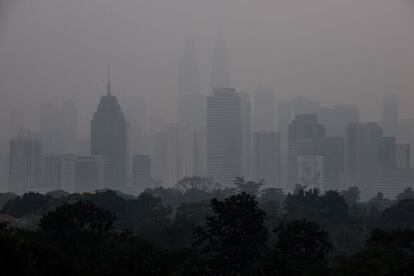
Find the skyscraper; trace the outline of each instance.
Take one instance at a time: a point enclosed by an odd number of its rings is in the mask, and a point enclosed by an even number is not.
[[[384,133],[384,136],[395,137],[397,136],[398,132],[399,115],[398,112],[398,97],[394,94],[384,95],[382,106],[382,120],[381,122]]]
[[[151,183],[152,179],[151,174],[151,160],[149,155],[134,155],[133,158],[132,172],[133,176],[133,184],[134,192],[138,194],[144,191],[146,190],[144,189],[150,188]]]
[[[205,96],[201,92],[200,83],[199,62],[195,42],[193,38],[189,37],[186,41],[178,68],[177,104],[178,110],[177,112],[178,116],[178,121],[181,125],[185,125],[194,128],[204,127],[205,123]]]
[[[373,122],[369,123],[352,123],[347,126],[345,141],[345,166],[346,186],[356,186],[361,189],[362,195],[365,199],[371,196],[375,193],[375,181],[380,165],[380,150],[382,142],[383,142],[382,129],[377,123]]]
[[[271,87],[262,87],[257,91],[255,92],[254,97],[254,109],[253,124],[253,128],[255,132],[260,131],[275,131],[276,124],[275,119],[275,107],[274,94]]]
[[[252,160],[253,174],[253,178],[255,181],[259,181],[263,180],[266,188],[282,188],[280,181],[281,160],[280,155],[280,137],[279,133],[274,132],[270,131],[261,131],[259,132],[255,132],[253,136],[253,156]]]
[[[321,154],[324,159],[324,188],[327,190],[338,190],[341,188],[344,174],[344,138],[334,137],[327,137],[322,140],[321,149]]]
[[[108,161],[107,174],[107,178],[105,182],[108,188],[119,190],[124,190],[126,187],[127,163],[127,139],[126,120],[116,97],[111,95],[110,76],[108,69],[108,80],[107,95],[102,96],[96,112],[95,112],[91,121],[91,151],[92,155],[101,155]]]
[[[42,151],[46,154],[57,154],[63,152],[63,134],[62,132],[59,108],[52,102],[45,102],[40,105],[40,139],[43,146]]]
[[[224,186],[230,186],[236,177],[242,175],[242,110],[241,97],[236,93],[234,89],[228,88],[214,89],[213,94],[207,97],[207,174]]]
[[[213,50],[213,55],[212,64],[211,75],[210,79],[212,88],[227,88],[231,87],[231,74],[229,57],[227,45],[225,38],[223,33],[219,32],[217,36]]]
[[[251,178],[252,169],[251,166],[251,161],[252,141],[251,120],[251,105],[249,95],[246,93],[239,93],[241,100],[241,106],[242,128],[242,175],[248,179]]]
[[[19,132],[24,130],[24,118],[22,109],[18,108],[14,108],[10,111],[9,118],[9,129],[10,133],[9,134],[9,138],[11,138],[16,136],[20,133]]]
[[[9,162],[9,191],[14,193],[21,194],[38,187],[41,175],[41,145],[39,139],[35,137],[33,133],[29,132],[22,132],[10,141]]]
[[[406,169],[410,168],[411,160],[411,145],[409,144],[402,144],[400,143],[396,145],[396,159],[395,164],[396,168]]]
[[[62,137],[62,147],[63,145],[62,153],[75,153],[77,149],[77,115],[75,102],[71,101],[64,101],[61,107],[60,114],[60,126]]]
[[[323,125],[319,124],[317,115],[313,114],[305,114],[303,115],[297,115],[293,121],[289,126],[288,157],[288,190],[292,190],[297,183],[298,177],[298,172],[297,168],[298,162],[300,156],[321,156],[321,145],[322,139],[325,137]]]

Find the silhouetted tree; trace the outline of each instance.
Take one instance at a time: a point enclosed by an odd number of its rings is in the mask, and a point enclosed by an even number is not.
[[[414,228],[414,199],[408,199],[406,200],[402,200],[397,202],[397,204],[391,207],[386,209],[380,214],[379,221],[379,227],[390,230],[400,228],[400,229],[409,228]]]
[[[345,200],[348,205],[351,206],[355,205],[359,202],[360,198],[360,193],[361,193],[359,188],[355,186],[354,186],[352,187],[351,187],[346,190],[341,191],[341,194]]]
[[[405,188],[403,192],[402,192],[396,196],[396,199],[399,200],[414,199],[414,192],[412,188],[410,187],[406,187],[408,188]]]
[[[257,203],[254,196],[245,193],[241,193],[221,201],[215,199],[211,200],[212,208],[214,215],[207,217],[206,225],[198,227],[194,232],[195,244],[198,247],[203,258],[207,259],[211,268],[211,274],[226,275],[237,275],[253,271],[256,262],[262,257],[266,243],[267,237],[267,230],[264,226],[265,213],[257,207]]]
[[[329,253],[333,250],[333,247],[329,240],[328,234],[322,230],[318,224],[314,222],[308,222],[304,220],[296,220],[290,222],[275,229],[275,232],[277,236],[277,241],[275,250],[279,253],[281,258],[288,266],[291,275],[322,275],[326,268]]]
[[[263,182],[246,181],[244,178],[245,177],[237,177],[234,183],[238,191],[236,192],[249,194],[254,196],[258,196],[260,189],[263,185]]]
[[[37,213],[42,213],[46,211],[48,204],[52,201],[52,197],[38,193],[33,192],[29,192],[24,194],[23,196],[14,198],[8,201],[2,208],[1,213],[10,215],[16,217],[22,217],[30,214]]]

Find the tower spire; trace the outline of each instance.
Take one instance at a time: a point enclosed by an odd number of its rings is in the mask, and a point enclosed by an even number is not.
[[[110,66],[108,63],[107,76],[107,94],[108,96],[111,95],[111,90],[110,75]]]

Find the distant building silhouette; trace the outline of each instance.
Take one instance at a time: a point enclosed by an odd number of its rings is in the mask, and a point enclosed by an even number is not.
[[[390,94],[383,97],[382,110],[381,116],[382,116],[381,124],[383,129],[384,135],[384,136],[391,137],[396,137],[398,133],[399,114],[398,113],[398,99],[397,95],[393,94]]]
[[[292,190],[298,182],[298,161],[300,156],[321,156],[321,143],[325,136],[323,126],[319,124],[317,115],[313,114],[305,114],[301,115],[297,115],[293,121],[289,126],[288,157],[288,190]]]
[[[406,169],[411,167],[411,146],[410,144],[406,144],[398,143],[396,146],[396,154],[395,167],[397,168]]]
[[[253,133],[253,155],[252,161],[253,173],[253,179],[257,181],[263,180],[266,188],[282,188],[280,181],[280,177],[281,165],[280,163],[281,159],[280,138],[279,133],[270,131],[261,131]]]
[[[151,160],[149,155],[134,155],[133,158],[132,172],[133,178],[133,182],[132,180],[134,191],[136,194],[140,193],[144,191],[148,188],[151,188],[152,181],[151,172]]]
[[[14,193],[21,194],[34,189],[38,188],[41,176],[41,166],[42,159],[41,144],[39,139],[31,132],[22,132],[10,141],[9,162],[9,191]]]
[[[107,176],[105,182],[106,188],[118,190],[124,190],[126,187],[127,163],[127,131],[126,120],[116,97],[111,94],[110,78],[108,69],[108,82],[107,95],[102,96],[96,112],[95,112],[91,121],[91,155],[101,155],[108,161]]]
[[[262,131],[275,131],[276,126],[275,117],[276,119],[275,112],[275,105],[274,94],[271,87],[266,87],[264,86],[254,93],[253,124],[253,128],[255,132]]]
[[[322,139],[321,150],[321,154],[324,159],[324,188],[327,190],[339,190],[342,188],[344,176],[344,159],[345,161],[344,152],[344,138],[332,137],[327,137]]]
[[[241,108],[242,130],[242,174],[246,179],[250,179],[252,175],[251,159],[252,157],[252,122],[251,117],[252,111],[249,94],[245,93],[239,93],[241,100]]]
[[[345,141],[345,164],[346,186],[356,186],[361,189],[362,195],[365,199],[370,196],[373,196],[376,190],[375,182],[376,176],[380,167],[380,151],[383,140],[382,129],[375,121],[370,123],[352,123],[347,126]]]
[[[236,93],[234,89],[226,88],[214,89],[213,94],[207,97],[207,174],[224,186],[231,186],[236,176],[241,176],[242,172],[242,103],[240,95]]]

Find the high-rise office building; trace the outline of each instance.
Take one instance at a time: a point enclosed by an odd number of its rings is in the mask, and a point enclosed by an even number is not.
[[[320,103],[302,96],[301,96],[294,98],[291,102],[294,116],[310,114],[318,114],[318,113],[320,109]]]
[[[80,193],[87,192],[93,192],[102,189],[106,187],[105,180],[107,171],[106,170],[106,159],[102,156],[76,156],[75,167],[75,190]]]
[[[178,121],[181,125],[185,125],[194,128],[204,127],[205,123],[205,96],[201,94],[200,82],[199,63],[196,47],[194,40],[191,36],[186,41],[181,59],[179,63],[178,72],[177,101],[178,113]]]
[[[345,164],[346,186],[356,186],[361,189],[362,195],[365,199],[371,196],[375,193],[375,179],[380,167],[380,149],[383,142],[382,129],[377,123],[352,123],[347,126],[347,130],[345,140]]]
[[[41,144],[38,138],[36,138],[34,134],[30,132],[22,132],[10,141],[9,162],[9,191],[14,193],[21,194],[38,187],[41,175]]]
[[[50,102],[45,102],[40,105],[40,139],[43,146],[42,150],[44,154],[58,154],[63,152],[63,135],[61,126],[60,113],[59,109],[54,103]]]
[[[76,189],[76,156],[72,154],[64,154],[61,156],[60,165],[60,188],[65,191],[70,193],[74,193],[77,192]]]
[[[224,186],[231,186],[237,176],[241,176],[242,172],[242,107],[240,95],[236,93],[234,89],[226,88],[221,89],[214,89],[213,94],[207,97],[207,170],[207,174]]]
[[[134,155],[133,158],[132,172],[133,182],[132,180],[134,191],[136,194],[140,193],[144,191],[148,188],[151,188],[152,181],[151,172],[151,160],[149,155]]]
[[[24,117],[22,109],[18,108],[14,108],[10,111],[9,118],[9,138],[12,138],[16,136],[22,131],[25,129],[24,121]]]
[[[111,94],[110,78],[108,69],[108,82],[107,95],[102,96],[96,112],[95,112],[91,121],[91,155],[101,155],[106,159],[108,163],[106,184],[106,188],[118,190],[124,190],[126,187],[127,163],[127,131],[126,120],[116,97]]]
[[[60,112],[60,131],[62,135],[62,147],[63,147],[61,151],[64,153],[75,153],[77,150],[77,115],[76,106],[73,101],[64,101],[61,107]]]
[[[396,150],[395,167],[397,168],[406,169],[410,168],[411,160],[411,145],[409,144],[405,144],[399,143],[397,144],[396,145]]]
[[[280,134],[281,138],[281,146],[282,150],[286,151],[287,147],[288,135],[289,124],[290,124],[292,120],[293,108],[291,103],[289,102],[280,102],[278,103],[277,112],[277,129]]]
[[[324,185],[324,157],[317,155],[298,155],[297,158],[297,177],[296,184],[303,186],[307,188],[315,188],[325,192],[326,189]]]
[[[381,122],[384,133],[384,136],[395,137],[397,136],[398,132],[399,115],[398,112],[398,97],[394,94],[384,95],[382,106],[382,120]]]
[[[263,86],[259,90],[255,92],[254,96],[253,121],[253,128],[255,132],[262,131],[275,131],[276,125],[275,118],[275,105],[274,94],[271,87],[267,87]]]
[[[270,188],[283,188],[280,182],[281,159],[280,138],[279,133],[270,131],[262,131],[258,132],[255,132],[253,136],[253,152],[252,157],[253,179],[256,181],[264,180],[265,187]]]
[[[399,123],[399,127],[398,132],[399,132],[398,139],[399,142],[409,144],[413,149],[414,145],[414,119],[406,118],[405,119],[401,119]],[[410,162],[413,163],[414,161],[414,154],[411,154]]]
[[[42,180],[39,186],[44,190],[48,191],[59,190],[61,187],[60,182],[61,184],[61,160],[62,156],[57,154],[51,154],[43,156],[43,160],[42,175]]]
[[[174,186],[180,179],[181,175],[180,174],[180,154],[179,145],[180,143],[179,138],[180,140],[179,134],[180,130],[178,124],[167,124],[155,134],[155,149],[151,159],[153,160],[153,169],[154,177],[161,180],[165,186],[170,187]]]
[[[395,168],[396,162],[396,138],[394,137],[383,137],[379,148],[379,169],[384,169]]]
[[[349,123],[355,122],[359,122],[359,111],[357,107],[352,105],[336,105],[332,108],[326,107],[322,107],[319,109],[318,116],[320,123],[324,125],[326,135],[330,137],[341,137],[341,138],[345,137],[346,127]]]
[[[327,190],[340,190],[342,187],[342,183],[344,175],[344,138],[332,137],[327,137],[322,140],[321,149],[321,154],[324,159],[324,188]]]
[[[251,114],[251,105],[249,95],[246,93],[239,93],[241,100],[241,106],[242,128],[242,175],[247,179],[251,178],[252,169],[251,166],[252,137]]]
[[[297,115],[289,126],[288,157],[288,184],[287,189],[292,190],[297,183],[298,175],[297,165],[298,165],[298,156],[321,156],[321,145],[322,139],[325,137],[323,125],[319,124],[317,115],[313,114]]]

